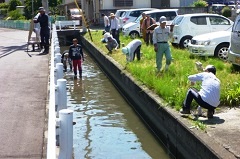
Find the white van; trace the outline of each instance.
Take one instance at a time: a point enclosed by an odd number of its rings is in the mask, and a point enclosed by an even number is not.
[[[148,14],[157,22],[161,16],[165,16],[166,17],[169,24],[171,24],[171,23],[176,16],[178,15],[177,11],[179,10],[177,9],[154,9],[156,10],[146,11],[143,13]],[[131,22],[123,26],[123,28],[122,32],[124,36],[130,36],[132,38],[140,37],[141,36],[140,29],[140,21],[142,18],[141,14],[134,22]]]
[[[240,66],[240,15],[238,15],[235,20],[232,30],[231,35],[230,47],[228,51],[229,51],[228,54],[228,61],[230,61],[233,65],[234,67],[239,68],[238,66]]]

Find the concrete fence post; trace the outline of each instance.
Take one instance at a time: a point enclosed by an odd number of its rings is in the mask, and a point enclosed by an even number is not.
[[[60,150],[58,159],[72,159],[73,143],[73,111],[68,109],[61,109],[63,110],[59,111],[60,125],[60,131],[59,138]]]
[[[60,53],[60,47],[59,46],[55,46],[54,52],[55,54]]]
[[[67,98],[66,83],[66,79],[59,79],[57,80],[58,94],[58,100],[57,104],[58,102],[57,109],[58,114],[59,112],[59,111],[63,109],[67,109]]]
[[[55,61],[54,66],[55,66],[55,68],[57,63],[61,63],[61,54],[59,53],[57,53],[55,54],[54,63]]]
[[[56,77],[57,81],[58,79],[62,79],[63,77],[63,64],[61,63],[57,63],[56,66]]]

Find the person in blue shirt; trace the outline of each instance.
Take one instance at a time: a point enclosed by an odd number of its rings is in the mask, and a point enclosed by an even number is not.
[[[207,115],[208,118],[213,118],[214,111],[216,107],[220,104],[220,81],[216,76],[216,70],[215,66],[211,65],[207,65],[205,69],[203,69],[203,72],[196,74],[188,76],[189,81],[190,79],[191,85],[194,85],[198,81],[202,82],[201,84],[201,88],[202,89],[198,90],[194,88],[190,88],[187,93],[186,97],[184,101],[182,111],[181,109],[180,113],[185,114],[190,114],[191,102],[192,104],[193,98],[198,104],[198,105],[208,110]]]

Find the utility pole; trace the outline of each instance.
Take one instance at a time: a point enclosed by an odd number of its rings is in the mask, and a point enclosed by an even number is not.
[[[44,8],[46,12],[47,15],[49,12],[48,0],[42,0],[42,5]]]

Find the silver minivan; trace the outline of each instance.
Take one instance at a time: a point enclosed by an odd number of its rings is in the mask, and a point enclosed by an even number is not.
[[[240,15],[238,15],[235,20],[232,30],[231,35],[231,39],[230,46],[228,54],[228,61],[230,61],[233,65],[234,67],[239,66],[240,66]]]

